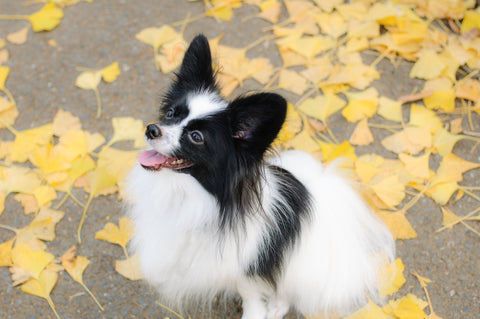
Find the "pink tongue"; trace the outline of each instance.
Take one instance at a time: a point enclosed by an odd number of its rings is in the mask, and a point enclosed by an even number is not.
[[[170,158],[157,152],[154,150],[145,150],[140,153],[138,160],[142,165],[147,166],[154,166],[158,164],[162,164],[166,162]]]

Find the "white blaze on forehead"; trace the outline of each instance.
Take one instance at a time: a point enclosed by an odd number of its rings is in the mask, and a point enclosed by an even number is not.
[[[201,92],[195,93],[189,95],[187,99],[187,104],[189,109],[189,113],[187,118],[181,122],[187,123],[193,119],[197,119],[205,117],[210,114],[218,112],[223,110],[227,107],[228,103],[215,93],[211,92]]]
[[[229,104],[217,94],[212,92],[200,92],[189,94],[187,98],[187,105],[189,109],[189,115],[178,124],[162,126],[162,136],[161,138],[148,141],[152,148],[158,152],[165,155],[171,155],[173,151],[180,147],[180,139],[185,128],[191,120],[204,118],[210,115],[224,110]]]

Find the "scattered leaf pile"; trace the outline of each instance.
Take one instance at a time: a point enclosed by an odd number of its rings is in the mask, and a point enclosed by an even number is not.
[[[429,196],[438,206],[438,214],[443,213],[443,225],[438,225],[438,231],[463,226],[479,236],[480,205],[470,212],[457,212],[451,207],[469,197],[479,202],[478,185],[465,185],[463,173],[480,168],[480,163],[470,161],[454,147],[460,141],[478,156],[480,101],[480,11],[473,0],[374,1],[370,0],[345,1],[339,0],[205,0],[205,13],[178,22],[139,30],[135,38],[153,49],[153,66],[163,73],[170,73],[179,66],[187,46],[183,33],[192,21],[205,19],[213,23],[227,23],[235,18],[237,10],[245,5],[255,6],[255,17],[269,22],[262,36],[243,48],[230,47],[222,43],[223,33],[210,40],[219,69],[218,75],[223,95],[228,96],[252,79],[261,90],[282,89],[290,98],[286,123],[276,142],[276,147],[301,149],[316,155],[327,163],[340,156],[350,159],[346,165],[355,172],[373,206],[398,240],[413,239],[418,234],[407,218],[420,198]],[[58,258],[48,250],[47,242],[55,240],[55,227],[64,216],[61,207],[68,198],[79,204],[81,217],[76,240],[81,244],[81,230],[93,198],[122,192],[124,178],[135,161],[138,152],[121,150],[113,147],[116,142],[131,140],[135,149],[143,148],[143,122],[129,117],[112,119],[113,136],[108,142],[100,133],[83,131],[80,120],[69,112],[59,110],[52,123],[22,131],[14,129],[19,110],[8,88],[9,67],[2,65],[10,59],[5,45],[19,45],[28,40],[28,27],[0,39],[0,127],[11,132],[13,139],[0,142],[0,214],[9,195],[22,204],[25,214],[32,215],[29,226],[19,229],[9,225],[0,225],[2,229],[12,232],[12,238],[0,244],[0,266],[10,267],[14,287],[46,299],[57,316],[51,294],[60,273],[63,269],[88,292],[101,310],[102,306],[83,282],[82,275],[91,260],[76,255],[74,247]],[[373,318],[440,318],[434,312],[427,286],[430,280],[414,273],[425,293],[426,301],[412,294],[401,296],[396,293],[406,282],[402,260],[398,259],[381,273],[383,285],[380,295],[391,298],[383,308],[372,301],[364,308],[345,318],[352,319]],[[128,218],[120,218],[118,225],[109,222],[94,238],[122,246],[126,259],[116,261],[115,270],[130,280],[140,279],[136,256],[129,256],[126,249],[133,227]],[[375,83],[382,79],[382,63],[405,67],[410,62],[409,78],[421,79],[422,86],[402,96],[384,96]],[[35,32],[55,29],[63,17],[62,7],[79,2],[65,0],[46,3],[41,10],[28,16],[0,15],[0,19],[27,19]],[[120,75],[119,61],[101,69],[83,69],[73,86],[94,91],[97,97],[97,118],[102,110],[98,87],[99,81],[112,82]],[[270,46],[281,58],[280,65],[269,57],[250,57],[249,51],[260,44]],[[344,128],[330,127],[332,116],[343,119],[346,127],[352,127],[352,133],[345,139]],[[85,204],[73,195],[73,188],[83,190],[89,195]],[[378,145],[381,151],[371,152],[372,145]]]

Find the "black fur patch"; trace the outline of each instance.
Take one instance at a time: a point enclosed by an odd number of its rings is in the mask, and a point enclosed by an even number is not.
[[[282,265],[287,253],[295,244],[298,238],[301,228],[302,220],[308,218],[311,210],[311,196],[303,184],[299,181],[288,171],[276,166],[270,166],[269,169],[276,177],[278,181],[279,198],[275,199],[270,209],[274,219],[271,224],[267,225],[267,230],[263,237],[264,239],[259,251],[257,258],[249,267],[247,273],[250,276],[259,276],[276,288],[277,277],[281,274]]]

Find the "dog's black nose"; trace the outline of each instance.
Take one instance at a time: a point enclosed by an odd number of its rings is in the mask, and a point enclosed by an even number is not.
[[[145,134],[148,137],[146,138],[152,139],[163,136],[162,135],[162,133],[160,127],[155,124],[151,124],[147,126]]]

